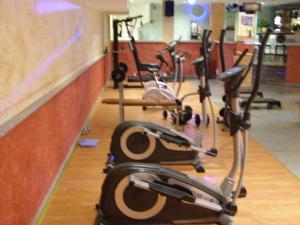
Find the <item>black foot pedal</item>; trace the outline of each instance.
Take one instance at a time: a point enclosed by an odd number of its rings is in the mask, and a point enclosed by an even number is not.
[[[247,189],[244,187],[242,187],[238,197],[241,198],[245,198],[247,195]]]
[[[228,203],[223,211],[224,213],[228,215],[233,216],[237,213],[237,206],[233,203]]]
[[[201,165],[195,165],[195,168],[198,173],[204,173],[205,172],[205,168]]]
[[[247,189],[243,186],[240,191],[238,198],[245,198],[247,195]],[[236,192],[235,191],[231,194],[235,195]]]
[[[212,148],[205,153],[205,154],[211,156],[212,157],[216,157],[218,153],[218,152],[216,148]]]
[[[111,154],[109,152],[108,156],[108,159],[106,163],[106,167],[102,170],[104,174],[105,173],[109,173],[116,165],[114,161],[115,157]]]
[[[110,164],[109,164],[102,170],[104,174],[105,172],[106,174],[110,172],[114,167],[114,165]]]
[[[94,225],[109,225],[109,223],[105,220],[103,215],[101,211],[100,210],[100,205],[98,204],[95,206],[98,207],[98,211],[95,221]]]

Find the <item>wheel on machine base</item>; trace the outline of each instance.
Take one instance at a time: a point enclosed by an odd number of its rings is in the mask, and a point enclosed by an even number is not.
[[[188,121],[192,119],[193,115],[193,109],[189,106],[185,106],[184,109],[184,111],[179,114],[180,122],[181,125],[183,125],[187,123]]]
[[[104,220],[103,215],[101,211],[101,208],[99,203],[97,204],[95,204],[95,209],[97,210],[97,214],[94,222],[94,225],[108,225],[108,223]]]
[[[217,149],[213,147],[214,148],[212,148],[205,154],[211,156],[212,157],[216,157],[218,153]]]
[[[193,116],[193,111],[191,107],[189,106],[185,106],[184,110],[178,113],[180,114],[178,114],[179,120],[179,124],[181,125],[185,125]],[[176,113],[172,113],[171,116],[172,114],[172,119],[174,124],[176,124],[177,120]]]
[[[205,172],[205,168],[201,165],[196,165],[195,168],[198,173],[204,173]]]
[[[273,104],[268,103],[267,105],[267,109],[273,109]]]
[[[168,113],[165,109],[163,112],[163,118],[166,119],[167,119],[168,115]]]
[[[202,121],[200,115],[198,114],[196,114],[194,119],[195,121],[196,126],[202,125],[201,124]],[[206,127],[208,127],[210,122],[210,118],[208,114],[207,117]]]
[[[97,216],[95,220],[95,223],[93,224],[98,225],[109,225],[109,224],[104,218],[101,212],[98,212]],[[100,206],[98,204],[98,206],[100,210]]]
[[[123,69],[123,70],[126,74],[128,71],[128,67],[126,63],[122,62],[120,62],[119,65],[120,68]]]
[[[223,95],[222,98],[222,99],[225,104],[226,100],[226,95]]]
[[[195,121],[196,126],[200,126],[201,122],[201,119],[199,114],[196,114],[194,119]]]
[[[245,198],[247,195],[247,191],[246,187],[242,186],[242,187],[239,194],[238,198]],[[236,191],[233,191],[232,194],[232,196],[235,195]]]
[[[210,118],[208,114],[207,117],[207,122],[206,127],[208,127],[210,123]]]
[[[219,115],[223,118],[224,118],[225,110],[225,108],[221,108],[219,112]]]
[[[118,88],[118,83],[120,83],[124,81],[126,76],[126,75],[125,71],[121,68],[116,68],[118,69],[114,69],[111,74],[112,79],[114,82],[114,88]]]
[[[241,108],[244,108],[245,106],[245,102],[240,102],[240,104],[239,104]]]
[[[247,191],[246,187],[243,186],[241,189],[239,196],[239,198],[245,198],[247,195]]]
[[[185,114],[184,118],[186,121],[186,122],[190,120],[190,118],[191,120],[193,115],[193,111],[192,107],[188,106],[185,106],[184,111],[184,116]]]

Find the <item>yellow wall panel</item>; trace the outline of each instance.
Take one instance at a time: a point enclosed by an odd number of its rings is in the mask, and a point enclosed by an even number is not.
[[[223,28],[224,30],[225,14],[225,7],[224,3],[211,3],[211,7],[210,22],[210,28],[212,31],[211,39],[214,40],[219,40],[220,36],[220,32]]]
[[[17,114],[62,83],[69,79],[73,72],[84,65],[89,61],[101,55],[103,48],[103,34],[102,23],[103,15],[94,9],[83,0],[72,1],[66,0],[1,0],[0,3],[0,112],[0,125]]]

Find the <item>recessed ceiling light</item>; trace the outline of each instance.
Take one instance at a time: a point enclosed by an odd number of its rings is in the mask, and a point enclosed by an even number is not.
[[[194,5],[196,1],[197,0],[188,0],[189,4]]]

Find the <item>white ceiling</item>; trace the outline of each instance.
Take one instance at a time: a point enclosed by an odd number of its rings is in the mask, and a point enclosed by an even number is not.
[[[98,10],[103,12],[119,14],[121,13],[126,14],[129,12],[129,0],[86,0],[87,2]]]
[[[241,4],[245,2],[256,2],[255,0],[195,0],[197,4],[198,3],[208,3],[215,2],[232,3],[239,3]],[[278,5],[292,3],[299,3],[299,0],[261,0],[257,0],[257,2],[264,2],[267,5]],[[162,0],[130,0],[131,4],[137,4],[154,3],[162,3]],[[176,4],[185,3],[189,2],[187,1],[189,0],[174,0]]]
[[[87,2],[100,11],[115,14],[128,14],[129,12],[129,8],[130,4],[136,4],[157,3],[161,3],[164,1],[162,0],[86,0]],[[245,2],[255,2],[255,0],[195,0],[195,3],[209,3],[214,2],[233,3],[237,3],[241,4]],[[258,0],[258,2],[264,2],[266,6],[267,5],[278,5],[292,3],[299,3],[299,0]],[[176,4],[186,3],[189,1],[187,0],[174,0]]]

